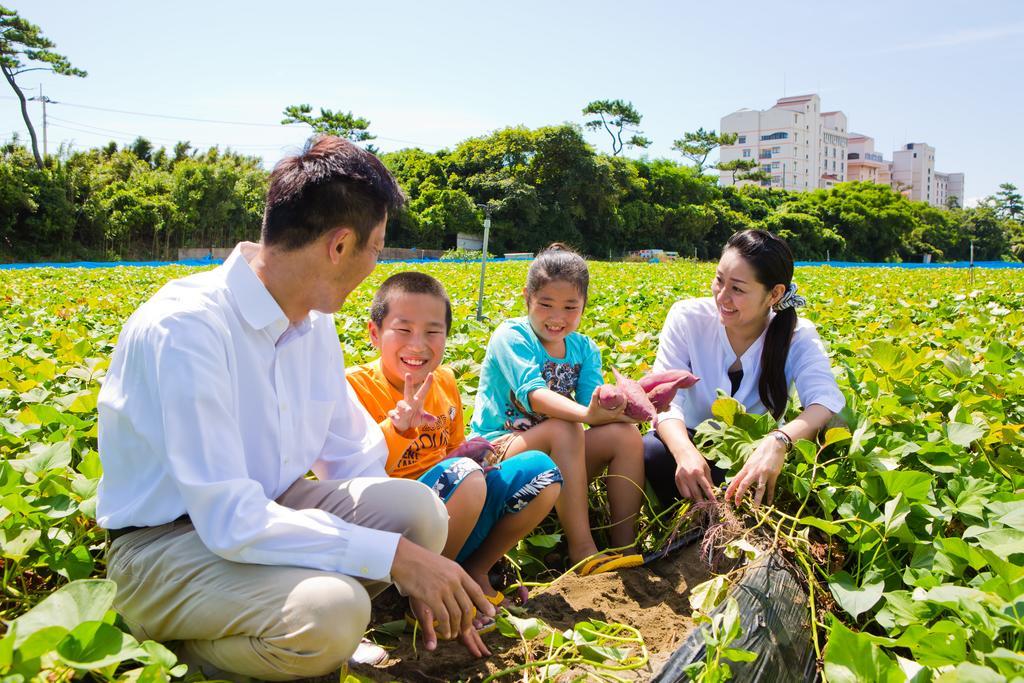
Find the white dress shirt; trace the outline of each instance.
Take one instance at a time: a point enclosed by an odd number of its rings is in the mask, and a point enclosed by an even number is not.
[[[692,428],[712,417],[711,408],[720,388],[729,396],[732,386],[727,372],[737,358],[729,342],[713,298],[696,298],[676,302],[671,308],[662,329],[653,370],[687,369],[701,380],[692,387],[678,392],[668,410],[659,415],[659,420],[682,419],[685,425]],[[795,386],[802,405],[819,404],[837,414],[845,406],[845,398],[837,386],[826,352],[813,323],[799,316],[785,365],[786,386]],[[761,371],[761,355],[765,337],[764,332],[739,358],[743,373],[741,384],[733,396],[750,413],[762,414],[768,412],[760,398],[758,384]]]
[[[98,490],[97,521],[104,528],[166,524],[187,512],[205,546],[222,558],[243,563],[302,566],[387,582],[400,534],[357,526],[319,509],[294,510],[273,501],[311,469],[322,480],[343,480],[361,476],[383,476],[387,450],[381,431],[356,398],[345,379],[343,356],[332,315],[313,312],[299,324],[293,326],[248,263],[258,246],[242,242],[219,268],[168,283],[129,318],[120,335],[98,399],[99,451],[104,471]]]

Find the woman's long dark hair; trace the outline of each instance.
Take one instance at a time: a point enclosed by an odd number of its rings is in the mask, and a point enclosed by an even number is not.
[[[796,308],[788,308],[776,313],[767,330],[761,356],[761,371],[758,380],[758,390],[762,402],[777,421],[785,412],[788,400],[788,387],[785,375],[785,366],[797,320]],[[758,281],[770,290],[776,285],[781,284],[788,288],[792,281],[794,266],[793,253],[785,242],[770,232],[759,229],[751,229],[732,234],[723,250],[734,249],[751,267]]]

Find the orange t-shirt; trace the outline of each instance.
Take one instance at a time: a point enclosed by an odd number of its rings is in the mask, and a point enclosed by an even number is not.
[[[378,360],[346,370],[347,378],[362,404],[382,429],[389,451],[385,469],[390,476],[402,478],[417,478],[431,467],[447,457],[448,452],[461,444],[465,439],[461,399],[452,370],[444,365],[433,371],[434,382],[424,402],[424,410],[438,418],[433,424],[402,432],[395,430],[388,414],[405,395],[388,382]]]

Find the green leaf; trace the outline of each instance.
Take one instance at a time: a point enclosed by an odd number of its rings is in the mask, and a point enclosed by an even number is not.
[[[884,582],[880,581],[874,582],[867,582],[862,585],[858,586],[854,578],[843,570],[834,574],[829,578],[828,583],[831,592],[840,606],[854,618],[873,607],[881,598],[884,591]]]
[[[880,471],[876,475],[881,478],[889,495],[893,497],[902,493],[904,497],[910,500],[923,500],[927,498],[934,480],[933,476],[925,473],[907,470]]]
[[[536,547],[547,549],[553,548],[561,541],[562,535],[557,533],[553,534],[538,534],[529,536],[525,539],[527,543]]]
[[[835,444],[844,442],[852,439],[852,435],[848,429],[844,428],[831,428],[826,431],[824,441],[823,439],[822,448]]]
[[[1004,528],[992,530],[987,530],[981,527],[970,527],[964,533],[963,537],[976,539],[981,547],[1008,559],[1013,555],[1019,555],[1024,553],[1024,532],[1013,529]]]
[[[38,541],[41,535],[41,531],[37,529],[13,529],[3,529],[4,542],[2,549],[3,556],[11,560],[18,561],[25,559]]]
[[[725,576],[716,576],[692,588],[689,597],[689,602],[692,609],[696,612],[704,614],[709,614],[725,597],[728,591],[728,584]]]
[[[799,523],[819,529],[830,535],[837,535],[844,529],[840,525],[820,518],[809,516],[804,516],[799,519]]]
[[[953,422],[947,424],[947,438],[953,443],[966,448],[974,441],[981,438],[985,435],[985,430],[977,425]]]
[[[499,617],[497,620],[498,627],[500,632],[507,637],[519,638],[520,637],[526,640],[531,640],[540,635],[543,624],[543,622],[536,618],[523,619],[511,615]]]
[[[829,636],[824,656],[824,671],[828,681],[832,683],[903,683],[906,678],[899,666],[865,635],[851,631],[836,619],[832,617]]]
[[[148,654],[138,644],[134,638],[113,626],[102,622],[87,622],[80,624],[67,635],[56,648],[57,653],[67,665],[80,669],[97,669]]]
[[[116,591],[115,582],[104,579],[87,579],[72,582],[60,588],[30,610],[15,620],[18,635],[15,646],[19,647],[32,633],[48,627],[58,626],[69,632],[83,622],[100,621],[112,605]]]

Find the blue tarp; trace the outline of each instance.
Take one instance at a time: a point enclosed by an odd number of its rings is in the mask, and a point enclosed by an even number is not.
[[[103,268],[124,266],[131,267],[154,267],[174,265],[195,266],[219,265],[224,261],[218,259],[204,258],[179,261],[138,261],[92,262],[36,263],[0,264],[0,270],[17,270],[31,268]],[[859,268],[863,267],[917,269],[952,268],[963,269],[971,267],[969,262],[934,263],[929,264],[917,263],[869,263],[830,261],[826,262],[796,261],[795,266],[828,266],[840,268]],[[974,267],[985,269],[1024,269],[1024,263],[1016,262],[985,261],[975,262]],[[438,262],[438,259],[429,259],[384,260],[380,263],[427,263]],[[479,263],[479,259],[459,259],[445,262],[452,263]],[[504,262],[505,258],[498,257],[487,260],[491,262]]]
[[[944,268],[966,269],[971,266],[970,262],[963,261],[943,263],[871,263],[830,261],[826,262],[796,261],[795,266],[828,266],[842,268],[870,267],[879,268],[925,269]],[[1017,269],[1024,268],[1024,263],[1018,262],[986,261],[976,261],[973,267],[988,269]]]

